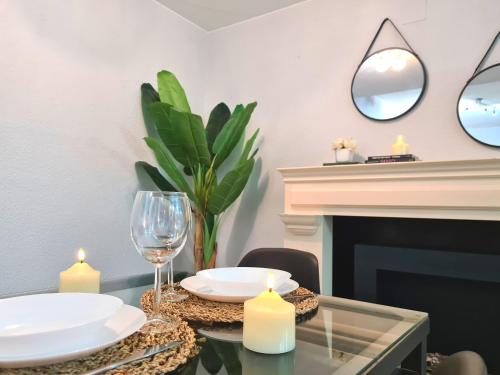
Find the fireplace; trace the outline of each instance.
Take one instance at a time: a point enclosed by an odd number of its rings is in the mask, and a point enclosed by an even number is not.
[[[456,254],[470,254],[465,261],[474,263],[474,255],[491,255],[486,262],[485,267],[496,258],[500,259],[500,221],[482,221],[460,220],[392,218],[354,217],[333,217],[332,234],[332,250],[333,294],[340,297],[351,298],[355,297],[354,289],[355,247],[362,245],[370,245],[380,248],[374,257],[384,258],[380,249],[384,247],[416,249],[422,250],[410,258],[410,252],[400,254],[411,262],[421,262],[421,268],[427,267],[420,273],[425,273],[438,276],[448,274],[457,277],[469,275],[469,280],[474,278],[469,274],[475,272],[464,267],[457,268]],[[446,270],[432,270],[432,265],[449,262],[449,268],[455,267],[456,274],[445,273]],[[441,257],[425,257],[426,251],[442,251]],[[384,266],[389,267],[390,254]],[[500,268],[492,270],[500,276]],[[363,261],[362,255],[367,253],[363,251],[358,260]],[[396,267],[393,271],[403,271]],[[485,274],[484,269],[477,272]],[[382,264],[385,260],[376,260]],[[418,269],[411,272],[417,273]]]
[[[355,298],[430,312],[431,335],[428,349],[446,353],[464,349],[476,350],[485,357],[492,372],[500,372],[500,361],[495,357],[496,345],[492,334],[500,332],[498,323],[500,292],[499,284],[500,266],[500,159],[473,160],[291,168],[279,169],[284,181],[284,212],[280,215],[286,228],[284,246],[308,251],[316,255],[320,264],[322,293],[351,298]],[[445,320],[442,313],[448,308],[459,312]]]
[[[500,329],[500,243],[500,222],[455,220],[346,217],[333,217],[333,240],[332,257],[333,279],[333,295],[430,313],[431,333],[428,339],[428,351],[449,354],[462,350],[474,350],[484,357],[491,373],[500,373],[500,361],[497,342]]]

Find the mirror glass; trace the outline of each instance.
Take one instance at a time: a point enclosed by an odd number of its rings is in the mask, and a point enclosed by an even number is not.
[[[458,102],[458,114],[459,120],[466,133],[476,140],[480,142],[491,146],[500,147],[500,64],[496,64],[482,71],[473,77],[464,88]]]
[[[422,96],[426,85],[426,72],[420,59],[413,52],[399,48],[390,48],[378,51],[366,58],[359,67],[353,79],[352,86],[352,99],[357,109],[365,116],[374,120],[383,121],[397,118],[407,113],[418,103]]]

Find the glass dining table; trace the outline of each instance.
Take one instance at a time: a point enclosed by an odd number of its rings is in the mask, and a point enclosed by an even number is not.
[[[272,375],[303,374],[318,375],[324,374],[345,375],[367,374],[374,375],[387,375],[396,373],[425,375],[426,338],[429,332],[429,319],[426,313],[333,297],[320,296],[319,308],[316,313],[307,320],[297,323],[296,332],[296,347],[294,351],[279,355],[268,355],[256,353],[244,348],[241,342],[243,329],[236,327],[219,327],[201,328],[197,330],[205,342],[199,355],[176,373],[184,375]]]

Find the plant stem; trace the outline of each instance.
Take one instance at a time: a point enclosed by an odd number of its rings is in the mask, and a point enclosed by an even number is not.
[[[195,211],[195,227],[194,246],[195,268],[196,272],[203,269],[203,224],[204,220],[203,217],[197,208]]]

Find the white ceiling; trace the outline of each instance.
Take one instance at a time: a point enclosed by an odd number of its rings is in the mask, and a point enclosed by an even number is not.
[[[306,0],[157,0],[165,6],[208,31],[213,30],[236,23],[286,7]]]

